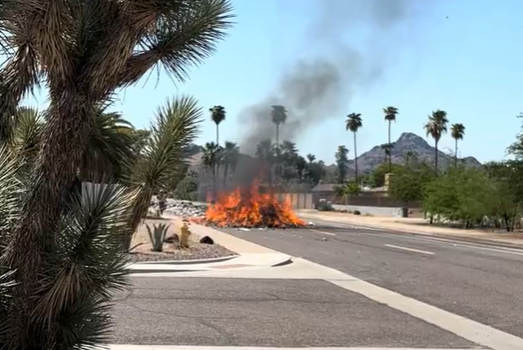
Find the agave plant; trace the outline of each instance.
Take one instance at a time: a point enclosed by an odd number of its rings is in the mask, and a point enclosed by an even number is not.
[[[152,227],[150,225],[146,225],[147,232],[152,245],[152,251],[159,252],[163,251],[163,244],[165,240],[170,225],[164,224],[157,224]]]

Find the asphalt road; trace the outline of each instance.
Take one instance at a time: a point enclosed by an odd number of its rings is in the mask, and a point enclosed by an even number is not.
[[[116,296],[113,316],[115,327],[113,343],[147,345],[175,344],[180,345],[295,347],[350,347],[467,348],[476,348],[471,343],[437,327],[324,281],[316,280],[283,280],[200,278],[161,278],[133,277],[133,289]]]
[[[274,230],[252,230],[247,232],[235,229],[223,230],[233,235],[293,256],[301,257],[323,265],[328,266],[377,285],[493,327],[523,338],[523,304],[521,296],[523,289],[523,250],[516,250],[456,242],[384,231],[359,229],[346,225],[335,223],[321,223],[314,221],[318,226],[314,229]]]

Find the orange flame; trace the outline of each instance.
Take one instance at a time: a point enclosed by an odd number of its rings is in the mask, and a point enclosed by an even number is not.
[[[219,227],[291,227],[306,226],[305,222],[298,217],[292,209],[292,203],[288,197],[281,202],[271,193],[259,193],[259,181],[254,181],[251,187],[247,192],[240,189],[235,189],[232,193],[219,195],[216,203],[209,206],[203,221],[207,224],[215,225]]]

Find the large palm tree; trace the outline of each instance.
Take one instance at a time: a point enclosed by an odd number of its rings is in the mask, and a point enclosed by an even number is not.
[[[272,186],[272,182],[273,178],[272,170],[275,160],[275,151],[270,139],[266,139],[257,144],[256,149],[256,157],[261,161],[264,166],[264,171],[270,186]]]
[[[355,172],[355,176],[356,182],[358,179],[358,175],[357,152],[357,139],[356,135],[358,131],[362,126],[362,121],[361,114],[357,113],[352,113],[347,116],[346,123],[346,130],[347,130],[352,132],[354,137],[354,158]]]
[[[455,141],[455,166],[457,166],[458,158],[458,141],[463,140],[463,139],[465,135],[465,126],[460,123],[456,123],[451,125],[451,135],[452,137]]]
[[[224,107],[220,105],[217,105],[213,107],[209,109],[209,110],[211,114],[211,120],[215,123],[216,127],[216,144],[220,145],[219,144],[219,126],[226,118],[226,112]]]
[[[227,187],[227,181],[229,170],[235,171],[237,165],[239,160],[240,150],[236,143],[228,141],[226,141],[223,150],[223,155],[222,159],[223,167],[223,187]]]
[[[284,106],[280,105],[273,105],[271,111],[271,119],[274,124],[275,124],[276,128],[276,146],[278,150],[279,148],[280,126],[284,124],[285,124],[287,118],[287,111]]]
[[[101,105],[97,108],[94,120],[95,124],[90,133],[87,147],[82,158],[79,172],[81,181],[102,182],[110,179],[117,180],[129,180],[130,172],[135,155],[133,147],[135,140],[135,128],[117,112],[106,112],[107,105]]]
[[[384,117],[385,121],[388,122],[388,144],[391,145],[391,125],[394,120],[395,123],[397,116],[399,113],[398,109],[395,107],[390,106],[383,109]],[[392,148],[392,147],[393,146],[389,147],[388,161],[389,167],[389,172],[393,171],[392,170],[392,153],[390,152]]]
[[[212,179],[213,185],[213,199],[216,200],[217,198],[217,182],[218,168],[222,160],[223,150],[217,143],[213,142],[207,142],[203,148],[203,154],[202,159],[203,163],[207,168],[211,170]]]
[[[1,45],[6,61],[0,70],[0,141],[10,143],[9,123],[19,102],[39,84],[48,89],[49,107],[42,136],[45,141],[40,148],[31,177],[33,181],[19,198],[20,211],[15,226],[10,226],[7,248],[2,251],[0,264],[16,271],[17,284],[8,315],[12,336],[6,336],[8,349],[80,348],[100,341],[105,329],[95,322],[106,320],[106,302],[115,277],[110,274],[120,272],[111,262],[103,264],[92,235],[82,236],[86,231],[78,232],[85,220],[69,228],[63,218],[74,214],[93,223],[88,229],[102,227],[101,215],[115,220],[123,220],[119,207],[114,209],[115,203],[120,203],[123,194],[114,192],[87,194],[79,200],[78,193],[72,190],[89,138],[97,105],[116,91],[136,83],[153,68],[161,65],[177,79],[182,81],[187,77],[189,65],[199,63],[214,52],[216,42],[225,37],[225,30],[230,26],[231,6],[228,0],[173,1],[139,0],[117,1],[35,0],[29,1],[13,0],[4,4],[0,11],[2,27]],[[53,260],[54,256],[64,249],[71,249],[80,240],[86,250],[72,259]],[[114,228],[121,233],[122,227],[115,224]]]
[[[438,156],[439,152],[438,145],[441,138],[443,134],[447,132],[447,125],[448,121],[446,112],[442,110],[433,111],[431,115],[429,115],[428,120],[424,127],[427,136],[431,136],[434,140],[435,144],[435,168],[437,172],[438,166]]]

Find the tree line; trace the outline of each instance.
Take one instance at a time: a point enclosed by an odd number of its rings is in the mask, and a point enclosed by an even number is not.
[[[503,229],[507,231],[513,231],[521,226],[523,203],[523,133],[521,133],[513,143],[508,147],[507,152],[515,159],[487,163],[478,168],[472,167],[468,168],[461,164],[455,163],[449,168],[441,171],[433,165],[422,162],[413,162],[403,165],[395,165],[390,185],[390,193],[392,197],[407,203],[418,202],[423,210],[428,213],[437,221],[449,222],[466,228],[477,227],[486,227]]]
[[[349,149],[344,145],[340,145],[335,154],[337,173],[338,192],[345,195],[350,194],[356,194],[361,192],[361,184],[375,186],[383,183],[375,180],[374,174],[364,174],[363,176],[358,172],[357,133],[363,126],[363,121],[360,113],[351,113],[346,117],[345,124],[346,130],[353,133],[354,155],[354,165],[355,175],[352,180],[348,180],[349,162]],[[449,128],[449,120],[445,111],[441,110],[435,110],[429,115],[424,127],[425,134],[433,139],[435,152],[434,157],[434,167],[438,169],[439,143],[443,135],[447,133]],[[384,153],[384,159],[388,166],[388,172],[393,174],[392,152],[395,146],[391,139],[391,133],[392,123],[395,122],[399,114],[398,108],[390,106],[383,109],[384,119],[387,124],[387,134],[388,142],[380,146]],[[453,154],[455,166],[458,162],[458,141],[464,140],[465,132],[465,126],[460,123],[456,123],[450,125],[451,137],[455,140],[454,155]],[[412,151],[408,151],[404,156],[406,164],[416,155]],[[383,166],[376,170],[381,174]]]

